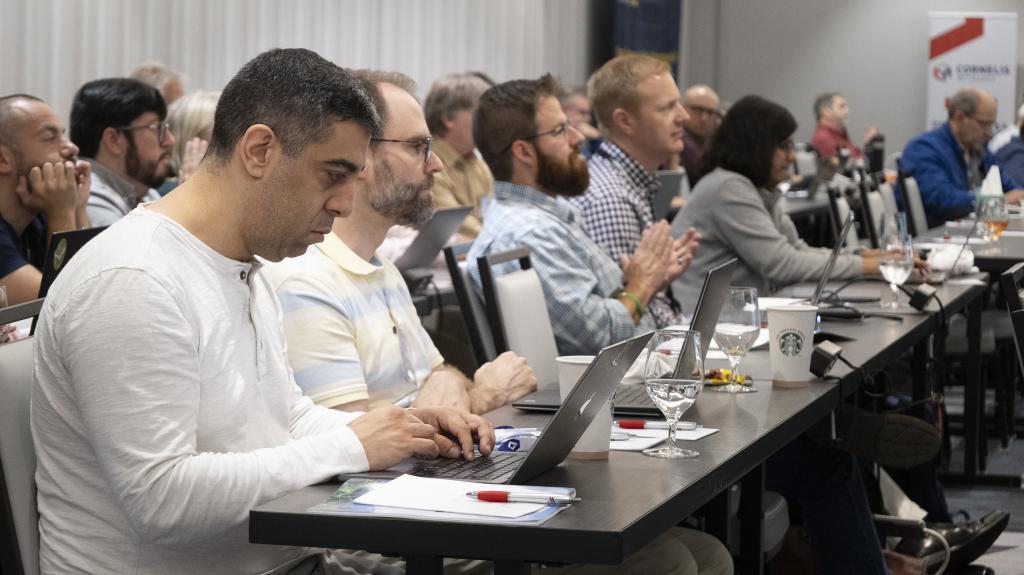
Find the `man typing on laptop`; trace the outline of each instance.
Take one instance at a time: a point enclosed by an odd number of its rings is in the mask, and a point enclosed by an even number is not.
[[[442,405],[462,408],[478,414],[488,412],[536,389],[537,381],[524,359],[509,351],[477,370],[473,381],[445,362],[420,323],[407,287],[395,265],[375,252],[392,225],[418,224],[430,218],[433,211],[431,191],[434,175],[444,167],[431,149],[430,135],[411,78],[396,72],[358,71],[361,78],[383,121],[383,135],[371,141],[366,170],[358,176],[351,216],[334,220],[333,230],[321,243],[309,247],[304,255],[268,267],[268,274],[284,309],[284,325],[290,362],[298,385],[315,401],[323,406],[346,410],[364,410],[392,404],[415,393],[414,406]]]

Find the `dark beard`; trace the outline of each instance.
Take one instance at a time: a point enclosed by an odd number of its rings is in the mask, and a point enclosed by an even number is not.
[[[129,149],[126,158],[126,172],[129,177],[137,181],[150,188],[159,188],[164,182],[168,176],[166,168],[162,173],[157,173],[157,167],[159,164],[159,160],[151,164],[143,165],[139,157],[138,152],[133,140],[129,137]]]
[[[538,168],[537,181],[538,187],[545,191],[565,197],[575,197],[583,194],[589,186],[589,173],[587,164],[577,149],[574,149],[564,162],[556,162],[538,150]]]
[[[434,181],[434,175],[429,173],[422,182],[416,183],[399,182],[390,168],[385,161],[380,161],[375,164],[376,177],[368,197],[369,204],[376,211],[392,220],[396,225],[417,225],[426,222],[433,216],[434,210],[432,199],[420,200],[420,194],[424,191],[432,189]]]

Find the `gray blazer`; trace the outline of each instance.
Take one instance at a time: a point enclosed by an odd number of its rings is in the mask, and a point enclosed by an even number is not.
[[[701,233],[702,239],[693,263],[684,274],[673,282],[672,291],[688,316],[692,313],[707,271],[733,257],[739,258],[739,262],[732,279],[732,285],[757,288],[762,294],[793,283],[819,279],[830,254],[829,249],[811,247],[799,238],[793,222],[784,211],[780,192],[756,188],[749,179],[738,173],[718,168],[700,179],[684,209],[677,214],[672,225],[673,235],[678,236],[691,226]],[[832,272],[832,279],[846,279],[858,277],[862,272],[861,256],[840,254]]]

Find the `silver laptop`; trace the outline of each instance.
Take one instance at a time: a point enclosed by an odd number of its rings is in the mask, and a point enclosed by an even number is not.
[[[706,276],[691,323],[691,329],[701,333],[701,356],[706,357],[737,261],[733,258],[711,269]],[[661,413],[646,393],[643,385],[623,385],[619,383],[621,376],[615,385],[614,411],[618,415],[657,415]],[[559,408],[560,400],[558,386],[547,385],[513,403],[514,407],[529,411],[552,411]]]
[[[420,226],[419,232],[406,251],[394,261],[395,266],[402,271],[418,268],[431,268],[434,261],[445,245],[458,229],[472,208],[468,206],[437,209],[432,218]]]
[[[342,477],[391,477],[404,473],[427,477],[436,477],[497,484],[513,483],[521,484],[555,467],[564,460],[600,409],[605,409],[617,382],[621,380],[653,334],[647,333],[604,348],[592,362],[548,424],[529,452],[493,452],[487,457],[479,456],[470,461],[460,459],[408,460],[384,472],[348,475]]]

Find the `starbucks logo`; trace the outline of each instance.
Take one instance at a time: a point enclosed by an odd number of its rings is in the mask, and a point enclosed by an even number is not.
[[[778,338],[779,350],[785,355],[791,357],[797,356],[802,350],[804,346],[804,337],[802,333],[796,330],[785,330]]]

